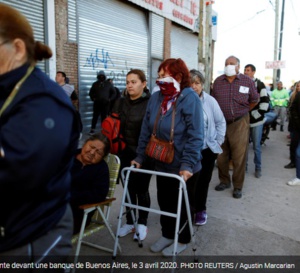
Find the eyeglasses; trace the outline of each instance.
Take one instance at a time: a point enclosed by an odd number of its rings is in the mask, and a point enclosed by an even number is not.
[[[0,42],[0,46],[1,46],[9,42],[9,40],[6,40],[1,43]]]

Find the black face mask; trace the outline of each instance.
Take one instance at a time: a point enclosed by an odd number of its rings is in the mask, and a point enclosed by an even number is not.
[[[104,81],[105,79],[105,77],[103,76],[98,76],[98,78],[100,81]]]

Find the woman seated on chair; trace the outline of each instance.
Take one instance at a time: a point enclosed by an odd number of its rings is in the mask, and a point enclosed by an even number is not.
[[[97,203],[105,200],[109,189],[109,169],[107,164],[103,159],[109,152],[110,148],[110,144],[107,138],[101,134],[95,134],[86,140],[81,149],[79,149],[74,159],[73,165],[71,169],[71,174],[72,178],[71,183],[71,198],[70,203],[72,208],[74,221],[74,229],[73,234],[79,233],[83,216],[83,210],[79,208],[80,205]],[[86,226],[90,223],[92,217],[92,213],[90,213],[87,219]]]

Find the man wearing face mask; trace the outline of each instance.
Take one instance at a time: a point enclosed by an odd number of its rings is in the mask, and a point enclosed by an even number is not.
[[[89,134],[92,135],[95,133],[95,129],[98,119],[98,118],[100,114],[101,122],[107,117],[109,111],[110,103],[111,101],[115,99],[116,95],[116,91],[112,84],[110,82],[106,81],[106,77],[105,72],[101,70],[97,75],[97,81],[93,83],[93,84],[90,90],[89,95],[91,99],[94,103],[93,108],[93,117],[92,119],[91,130]]]
[[[234,167],[232,175],[233,193],[233,198],[241,198],[245,175],[245,171],[249,138],[249,112],[257,103],[259,99],[259,95],[255,87],[254,81],[249,78],[249,77],[239,73],[240,66],[240,62],[238,58],[234,56],[229,56],[225,62],[224,74],[220,76],[214,81],[212,95],[218,102],[225,117],[227,126],[226,131],[225,140],[222,146],[223,153],[219,155],[217,161],[220,183],[220,184],[215,187],[215,190],[222,191],[231,186],[231,178],[229,172],[229,159],[232,159]]]

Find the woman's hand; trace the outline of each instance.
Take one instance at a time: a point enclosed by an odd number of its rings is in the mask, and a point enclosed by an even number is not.
[[[184,171],[180,171],[179,174],[181,176],[182,176],[185,182],[191,177],[192,177],[193,173],[190,172],[186,170],[182,170]]]
[[[139,169],[140,167],[141,169],[141,164],[140,164],[137,162],[133,160],[131,161],[131,165],[135,165],[135,167]]]

